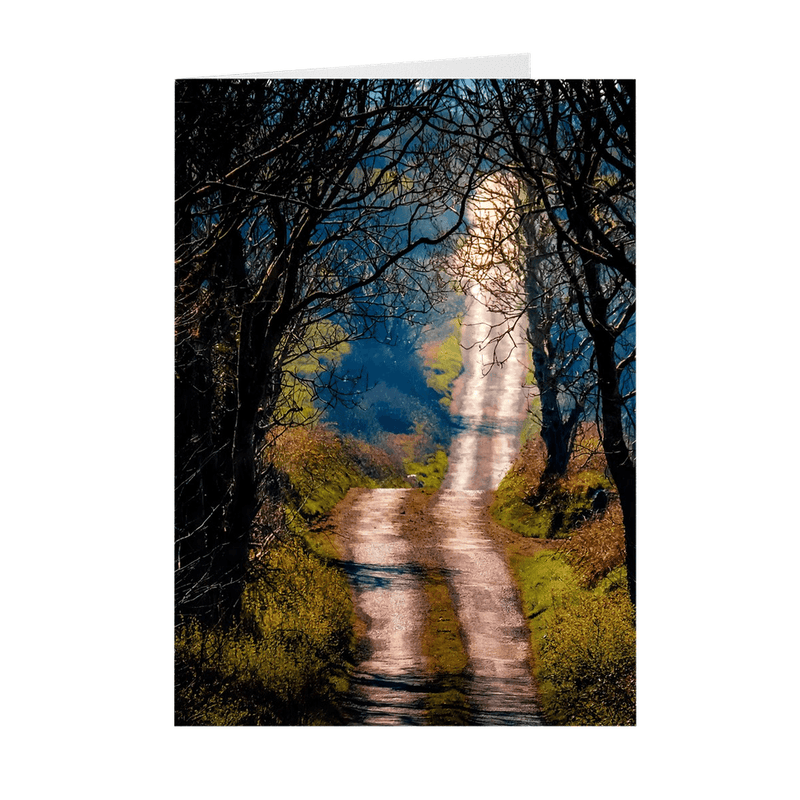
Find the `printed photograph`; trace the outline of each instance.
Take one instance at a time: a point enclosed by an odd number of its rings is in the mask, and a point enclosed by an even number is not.
[[[179,726],[636,726],[636,89],[634,80],[420,79],[242,79],[183,79],[175,83],[175,370],[174,725]]]

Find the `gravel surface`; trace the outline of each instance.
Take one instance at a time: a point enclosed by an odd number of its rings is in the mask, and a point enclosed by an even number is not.
[[[431,510],[463,633],[472,676],[469,700],[475,712],[473,723],[487,725],[516,724],[539,724],[531,672],[529,632],[520,608],[519,596],[502,549],[490,536],[487,510],[494,490],[515,459],[527,407],[525,384],[527,372],[527,350],[522,330],[508,330],[500,315],[489,312],[477,291],[464,322],[462,342],[466,346],[465,369],[454,391],[454,411],[460,430],[452,446],[448,474]]]
[[[540,725],[531,675],[529,634],[502,547],[489,533],[488,507],[492,493],[515,458],[526,410],[527,348],[519,330],[508,332],[500,316],[489,312],[476,289],[462,328],[465,368],[454,388],[452,411],[458,431],[453,443],[445,482],[425,512],[406,513],[414,489],[352,490],[336,519],[359,616],[364,627],[363,650],[354,683],[353,704],[355,720],[363,724],[424,724],[424,699],[430,675],[420,644],[428,608],[423,589],[424,559],[415,547],[435,548],[435,558],[444,565],[469,662],[471,725]],[[415,530],[414,547],[402,530]],[[481,344],[505,332],[495,343]]]
[[[460,490],[487,490],[496,488],[516,457],[521,429],[527,409],[528,391],[524,386],[527,375],[527,346],[521,326],[511,330],[500,314],[490,312],[483,303],[481,293],[475,290],[462,326],[462,345],[464,349],[464,371],[455,383],[453,403],[451,409],[458,432],[451,446],[448,472],[441,488]]]
[[[442,490],[432,509],[464,639],[471,676],[469,699],[474,712],[473,725],[539,724],[531,671],[529,632],[521,612],[518,593],[503,554],[490,537],[485,516],[490,494],[482,491]]]
[[[362,490],[351,505],[339,516],[338,524],[347,558],[345,565],[353,588],[357,613],[366,625],[366,635],[362,641],[362,658],[354,679],[353,712],[358,722],[365,724],[424,724],[422,704],[427,676],[427,664],[421,653],[420,645],[427,609],[419,567],[412,561],[408,542],[402,534],[404,506],[411,489]]]

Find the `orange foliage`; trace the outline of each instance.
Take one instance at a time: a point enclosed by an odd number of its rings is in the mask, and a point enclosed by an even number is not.
[[[626,553],[621,507],[617,498],[613,498],[605,512],[601,515],[591,518],[577,527],[569,540],[559,547],[566,554],[580,576],[585,587],[592,587],[614,569],[624,564]]]

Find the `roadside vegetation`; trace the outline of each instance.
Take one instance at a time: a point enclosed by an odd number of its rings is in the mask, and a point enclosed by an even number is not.
[[[265,458],[272,468],[284,476],[287,487],[287,512],[306,520],[314,519],[330,513],[351,487],[406,487],[401,465],[378,448],[350,437],[344,437],[322,426],[304,426],[277,435],[266,447]]]
[[[416,481],[416,485],[428,494],[433,493],[440,487],[448,467],[448,457],[444,450],[439,450],[428,456],[424,463],[417,462],[410,460],[404,460],[404,467],[410,480]]]
[[[529,436],[518,459],[499,485],[491,511],[496,520],[509,529],[526,537],[550,539],[569,537],[577,525],[605,507],[611,497],[613,485],[606,475],[605,460],[600,453],[597,438],[588,427],[581,431],[570,466],[563,476],[544,477],[546,454],[543,442],[538,436]]]
[[[270,463],[283,500],[265,504],[256,520],[263,537],[255,541],[237,625],[207,628],[194,621],[176,626],[175,719],[177,725],[329,725],[345,723],[343,704],[355,655],[355,616],[346,577],[336,565],[338,554],[323,527],[317,524],[353,486],[407,486],[399,467],[374,447],[341,437],[323,428],[304,427],[286,431],[269,446],[264,456]]]
[[[462,638],[459,624],[446,578],[441,569],[435,568],[426,572],[424,588],[430,608],[422,645],[424,654],[429,660],[433,676],[433,680],[426,698],[425,705],[428,725],[465,725],[469,723],[470,713],[467,695],[467,657]]]
[[[332,360],[351,356],[350,344],[323,352],[323,358],[298,358],[287,373],[280,405],[282,415],[295,425],[275,430],[262,446],[261,460],[270,485],[253,524],[251,558],[236,626],[206,627],[193,620],[176,626],[175,719],[178,725],[326,725],[346,723],[343,705],[356,652],[357,621],[346,577],[338,566],[339,555],[323,520],[353,487],[408,487],[410,483],[429,495],[439,488],[447,469],[450,434],[445,424],[453,382],[461,370],[460,319],[456,316],[431,329],[421,352],[390,350],[392,360],[377,386],[363,396],[362,407],[348,412],[343,406],[330,418],[334,427],[311,422],[320,415],[309,382]],[[425,585],[437,629],[428,632],[426,643],[436,676],[428,712],[432,724],[458,724],[466,718],[462,673],[465,663],[457,623],[444,578],[433,569]],[[352,343],[360,358],[373,347],[381,364],[383,350],[370,343]],[[334,328],[321,326],[319,337],[334,338]],[[431,403],[421,392],[427,381]]]
[[[450,331],[442,341],[432,341],[425,350],[425,369],[427,385],[440,395],[439,403],[445,408],[449,408],[452,402],[452,394],[454,381],[463,370],[463,353],[460,345],[461,337],[462,315],[459,315],[449,323]]]
[[[627,589],[624,535],[620,505],[604,475],[603,456],[590,451],[591,437],[584,435],[565,477],[541,483],[545,457],[540,439],[529,440],[517,462],[501,484],[492,510],[496,520],[519,535],[507,545],[510,562],[522,595],[523,613],[529,624],[536,679],[543,715],[548,723],[558,725],[635,725],[636,715],[635,662],[636,655],[635,614]],[[530,545],[530,538],[545,540],[534,550]],[[601,490],[607,494],[604,503],[595,502]]]
[[[335,724],[342,721],[341,699],[348,686],[348,671],[353,652],[351,608],[346,580],[314,552],[302,537],[292,537],[267,550],[250,571],[242,603],[241,621],[233,629],[206,629],[196,622],[179,628],[176,637],[176,725],[298,725]]]

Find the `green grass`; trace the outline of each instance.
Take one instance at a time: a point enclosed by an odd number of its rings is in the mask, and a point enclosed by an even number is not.
[[[497,521],[520,536],[507,544],[510,563],[522,596],[523,612],[530,627],[535,676],[544,718],[554,725],[635,725],[635,620],[627,589],[624,538],[620,506],[603,471],[603,460],[596,456],[586,465],[593,446],[588,436],[581,437],[587,449],[561,478],[541,482],[546,457],[542,440],[531,440],[524,446],[521,456],[500,484],[491,511]],[[611,493],[611,501],[602,513],[592,514],[591,491],[602,487]],[[564,540],[557,545],[529,542],[528,538]]]
[[[512,468],[503,478],[497,490],[494,501],[490,510],[493,517],[503,526],[526,537],[533,538],[546,538],[551,528],[551,517],[541,514],[525,501],[529,488],[524,474]]]
[[[463,369],[463,356],[460,344],[462,318],[459,316],[451,322],[451,331],[443,341],[435,349],[429,363],[425,366],[426,380],[428,386],[441,395],[439,402],[447,409],[451,405],[453,384]]]
[[[428,570],[424,586],[429,605],[428,619],[423,638],[423,653],[428,658],[434,677],[425,701],[426,720],[429,725],[468,725],[470,715],[467,693],[468,679],[466,675],[467,659],[454,606],[445,577],[439,570]]]
[[[592,507],[591,491],[601,488],[610,490],[611,484],[601,471],[593,470],[584,470],[575,474],[570,474],[556,481],[541,494],[537,494],[537,487],[525,470],[515,467],[507,473],[499,485],[491,510],[493,517],[505,527],[528,538],[562,538],[570,535],[575,526],[590,515]]]
[[[302,539],[295,537],[270,549],[249,579],[243,598],[241,620],[235,628],[225,630],[204,628],[191,620],[176,631],[176,725],[310,725],[342,723],[341,701],[348,687],[348,673],[354,657],[352,606],[347,584],[341,573],[312,552]]]
[[[407,475],[415,474],[421,489],[427,493],[432,493],[440,487],[448,467],[448,457],[444,450],[438,450],[429,456],[424,463],[405,460],[404,467]]]
[[[511,565],[523,597],[523,612],[529,623],[537,684],[543,713],[549,723],[559,725],[635,725],[635,661],[636,655],[634,613],[625,589],[625,568],[621,567],[611,573],[593,589],[582,588],[577,574],[564,554],[549,549],[533,556],[515,552],[512,546]]]
[[[343,704],[355,655],[355,615],[347,580],[334,563],[340,555],[322,527],[311,528],[309,522],[326,515],[352,486],[407,485],[400,470],[380,451],[320,428],[300,428],[286,432],[267,449],[266,460],[281,473],[285,494],[281,502],[281,512],[274,516],[278,541],[272,543],[250,567],[238,622],[229,628],[208,628],[188,619],[177,628],[175,640],[176,669],[175,718],[177,725],[326,725],[343,723]]]

